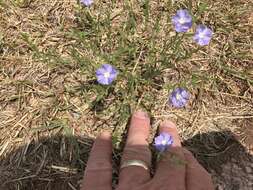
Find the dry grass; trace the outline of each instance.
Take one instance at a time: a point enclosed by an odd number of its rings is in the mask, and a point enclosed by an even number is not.
[[[111,10],[113,20],[110,28],[90,28],[78,6],[75,1],[59,1],[55,0],[45,1],[30,0],[16,1],[0,1],[0,160],[3,160],[0,166],[1,184],[6,183],[13,189],[53,189],[78,189],[78,182],[81,178],[91,143],[87,139],[94,138],[101,130],[105,129],[113,131],[117,143],[125,133],[128,119],[132,110],[141,107],[147,109],[153,118],[153,136],[160,121],[166,118],[174,120],[177,124],[183,141],[189,139],[195,135],[214,132],[230,131],[240,135],[247,146],[252,138],[252,134],[241,131],[241,126],[253,127],[253,63],[252,34],[253,30],[252,3],[246,0],[223,2],[218,0],[207,2],[209,8],[198,17],[215,28],[215,36],[210,46],[201,49],[190,57],[180,59],[176,62],[177,57],[171,57],[168,66],[164,69],[148,83],[142,81],[132,88],[132,94],[126,93],[126,98],[118,98],[115,92],[121,93],[121,89],[128,88],[127,79],[123,78],[115,87],[116,91],[103,98],[101,102],[95,102],[99,96],[94,87],[93,77],[88,69],[74,58],[71,50],[75,50],[83,59],[92,60],[92,64],[98,64],[106,59],[102,56],[97,56],[99,52],[111,54],[120,48],[118,33],[124,26],[127,31],[128,14],[125,10],[123,2],[119,1]],[[145,14],[139,4],[132,4],[132,10],[138,27],[133,31],[129,30],[126,37],[136,50],[130,59],[123,51],[122,56],[112,56],[118,64],[133,59],[133,65],[129,64],[126,69],[135,76],[140,76],[147,63],[162,61],[171,54],[169,48],[163,58],[158,52],[164,48],[164,41],[173,38],[175,35],[168,20],[175,10],[184,4],[173,4],[173,8],[169,7],[171,1],[162,1],[162,3],[150,2],[149,21],[145,25]],[[172,87],[178,85],[178,81],[182,81],[182,85],[187,86],[192,95],[190,104],[184,109],[174,109],[167,104],[168,92]],[[94,17],[102,16],[101,20],[106,20],[107,7],[110,3],[97,3],[91,11]],[[86,39],[78,36],[86,26],[90,30],[97,30],[97,36]],[[188,50],[196,48],[195,44],[183,40],[182,47]],[[99,42],[100,46],[97,52],[86,44]],[[159,16],[159,32],[153,34],[153,28]],[[197,12],[199,1],[192,2],[193,12]],[[185,52],[181,49],[176,51],[178,57],[183,57]]]

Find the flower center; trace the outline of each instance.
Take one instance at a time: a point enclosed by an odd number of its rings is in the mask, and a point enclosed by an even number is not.
[[[181,24],[184,24],[185,22],[185,20],[182,16],[179,20],[180,25]]]
[[[176,94],[176,99],[179,100],[182,98],[180,94]]]
[[[168,144],[167,143],[167,141],[166,140],[162,140],[161,144],[164,145]]]
[[[199,34],[199,38],[204,38],[205,36],[203,32]]]
[[[105,78],[109,78],[110,77],[110,73],[109,72],[105,72],[104,75]]]

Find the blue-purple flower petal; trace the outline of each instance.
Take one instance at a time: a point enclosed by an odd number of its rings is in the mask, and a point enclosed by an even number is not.
[[[86,6],[88,7],[92,5],[93,4],[93,0],[80,0],[80,4],[81,3]]]
[[[167,133],[161,133],[160,135],[155,138],[155,140],[154,145],[157,150],[161,152],[163,152],[169,148],[173,143],[173,139],[172,136]]]
[[[190,97],[190,95],[188,91],[187,91],[183,88],[178,88],[174,89],[170,95],[169,99],[171,104],[175,107],[179,108],[184,107],[187,103]]]
[[[116,68],[109,64],[103,64],[101,67],[96,70],[96,73],[97,81],[99,84],[108,85],[110,84],[116,79],[118,72],[116,69]]]
[[[176,31],[179,32],[187,32],[192,26],[192,19],[191,15],[190,15],[188,10],[184,9],[181,9],[176,12],[176,13],[177,14],[172,17],[172,22]]]
[[[199,44],[201,46],[203,46],[208,45],[212,37],[213,33],[213,31],[211,29],[204,25],[198,25],[196,29],[196,30],[195,34],[193,38],[195,42]]]

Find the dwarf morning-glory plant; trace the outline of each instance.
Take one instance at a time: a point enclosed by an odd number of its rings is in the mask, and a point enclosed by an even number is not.
[[[169,100],[171,104],[175,107],[179,108],[184,107],[187,103],[190,97],[190,95],[188,91],[186,89],[182,88],[178,88],[174,89],[170,95]]]
[[[103,64],[101,67],[96,70],[96,75],[98,83],[105,85],[109,85],[110,84],[116,79],[118,72],[115,67],[109,64]]]
[[[80,0],[80,2],[84,5],[88,7],[92,5],[93,4],[93,0]]]
[[[203,46],[208,45],[212,37],[213,33],[213,31],[211,29],[204,25],[198,25],[196,29],[196,30],[195,34],[193,38],[195,42],[201,46]]]
[[[177,32],[187,32],[192,26],[192,17],[189,12],[189,11],[185,9],[181,9],[176,12],[176,13],[172,18],[172,22],[174,27]]]
[[[164,132],[162,133],[158,136],[155,139],[154,145],[157,151],[158,150],[160,152],[164,152],[166,150],[173,144],[173,140],[172,136],[167,133]]]

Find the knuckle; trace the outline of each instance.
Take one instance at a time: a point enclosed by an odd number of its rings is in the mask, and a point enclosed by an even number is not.
[[[148,148],[142,147],[127,147],[129,148],[125,148],[123,158],[123,160],[135,159],[139,159],[144,161],[148,163],[150,162],[151,154]]]
[[[105,160],[93,160],[93,161],[88,163],[86,170],[92,171],[96,171],[100,170],[99,171],[103,170],[107,170],[111,168],[111,163],[109,161]]]

